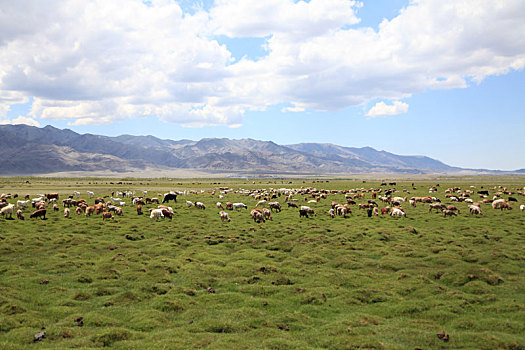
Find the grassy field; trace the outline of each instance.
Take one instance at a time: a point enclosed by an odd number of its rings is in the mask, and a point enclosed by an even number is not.
[[[195,190],[199,193],[179,197],[173,220],[152,221],[147,215],[138,216],[128,200],[122,217],[103,222],[100,216],[76,216],[66,220],[61,212],[48,211],[48,220],[29,219],[30,209],[24,211],[26,221],[0,219],[0,349],[53,348],[95,348],[107,346],[118,349],[177,348],[247,349],[525,349],[525,215],[518,206],[525,203],[525,197],[518,195],[512,211],[501,211],[484,204],[482,216],[469,216],[466,203],[459,203],[461,214],[445,218],[440,213],[428,213],[428,205],[419,204],[416,208],[405,206],[408,218],[367,217],[366,212],[353,207],[353,216],[331,219],[326,213],[332,201],[345,203],[344,194],[333,194],[310,206],[317,211],[317,217],[299,219],[298,210],[284,206],[283,212],[273,214],[273,220],[258,224],[252,221],[248,211],[230,212],[231,223],[221,222],[215,205],[219,192],[212,196],[211,190],[220,187],[254,189],[314,187],[320,189],[380,188],[380,182],[367,181],[299,179],[271,180],[214,179],[209,180],[50,178],[0,178],[0,193],[30,194],[59,192],[62,200],[76,189],[92,204],[85,191],[94,191],[96,196],[105,196],[119,190],[148,190],[148,197],[171,190]],[[397,195],[426,196],[430,185],[440,184],[438,193],[432,194],[447,203],[444,190],[453,186],[489,189],[492,197],[494,185],[502,185],[513,191],[525,185],[525,178],[480,178],[417,180],[414,191],[409,180],[396,183]],[[228,193],[221,202],[245,202],[251,210],[258,201],[246,195]],[[204,202],[207,210],[186,207],[185,200]],[[33,338],[45,326],[45,338],[33,344]],[[302,205],[305,196],[296,196]],[[369,193],[358,204],[371,198]]]

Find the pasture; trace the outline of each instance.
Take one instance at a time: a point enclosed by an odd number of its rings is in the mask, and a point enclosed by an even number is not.
[[[24,209],[25,221],[0,219],[0,349],[53,348],[111,348],[308,349],[525,349],[525,214],[518,207],[525,202],[525,196],[514,193],[513,210],[493,209],[490,204],[482,204],[483,215],[470,215],[465,202],[449,202],[444,191],[451,186],[474,191],[470,198],[479,201],[478,189],[489,190],[489,198],[504,187],[513,192],[523,191],[525,178],[473,178],[405,179],[393,186],[381,186],[381,182],[334,179],[249,179],[188,179],[0,178],[0,193],[34,196],[39,193],[59,192],[61,201],[76,190],[92,205],[86,191],[93,191],[96,197],[110,196],[112,191],[148,191],[148,198],[170,191],[188,191],[169,204],[174,210],[174,219],[150,220],[147,209],[157,205],[144,205],[144,215],[137,215],[130,198],[124,198],[123,215],[103,222],[100,215],[76,215],[72,207],[71,218],[64,218],[62,204],[56,213],[49,207],[46,220],[28,218],[33,208]],[[233,189],[310,188],[333,190],[395,188],[398,196],[433,196],[462,210],[457,216],[445,217],[439,212],[429,212],[428,204],[418,203],[415,208],[403,203],[408,217],[372,216],[352,205],[352,216],[332,218],[327,213],[332,201],[346,204],[345,193],[331,193],[317,203],[305,204],[310,195],[293,195],[299,205],[309,205],[318,215],[300,219],[297,208],[287,208],[283,195],[273,199],[283,204],[283,212],[272,212],[273,220],[257,224],[249,216],[257,201],[253,196],[232,192],[219,199],[220,187]],[[244,202],[249,210],[228,211],[232,222],[221,222],[215,202]],[[206,210],[186,206],[185,201],[202,201]],[[35,343],[33,337],[45,327],[45,337]],[[356,203],[366,203],[372,193],[367,192]],[[428,188],[439,183],[438,192],[429,195]]]

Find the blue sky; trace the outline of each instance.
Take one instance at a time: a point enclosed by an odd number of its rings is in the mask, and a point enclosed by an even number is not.
[[[200,139],[206,137],[251,138],[279,143],[324,142],[354,147],[368,146],[398,154],[431,156],[453,166],[511,170],[525,167],[525,139],[522,135],[525,122],[522,105],[525,95],[525,2],[516,0],[484,1],[423,0],[419,1],[379,0],[370,1],[328,0],[295,1],[289,0],[142,1],[120,0],[109,2],[100,0],[91,2],[52,1],[55,11],[49,15],[49,4],[31,3],[30,9],[21,2],[8,3],[0,14],[0,123],[22,123],[71,129],[79,133],[151,135],[172,139]]]

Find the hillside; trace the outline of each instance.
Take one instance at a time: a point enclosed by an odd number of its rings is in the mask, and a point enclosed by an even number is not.
[[[395,173],[414,174],[437,173],[456,173],[466,169],[449,166],[437,160],[424,156],[410,156],[398,155],[384,151],[378,151],[370,147],[356,148],[339,146],[332,144],[305,143],[289,145],[280,145],[273,142],[249,139],[233,140],[225,138],[206,138],[198,141],[186,140],[163,140],[150,135],[146,136],[123,135],[115,137],[87,134],[79,134],[68,129],[60,129],[50,126],[40,128],[24,125],[0,125],[0,159],[3,165],[0,169],[0,175],[21,175],[68,171],[110,171],[115,172],[140,171],[145,168],[154,169],[194,169],[224,172],[237,172],[245,174],[331,174],[354,173]]]

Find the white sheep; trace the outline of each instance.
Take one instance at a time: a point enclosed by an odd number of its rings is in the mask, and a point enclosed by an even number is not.
[[[164,216],[162,212],[162,209],[150,209],[150,219],[154,219],[156,220],[160,218],[164,218]]]
[[[9,218],[12,219],[12,215],[14,212],[14,205],[12,204],[8,204],[8,205],[0,210],[0,215],[3,216],[7,217],[9,214]]]

